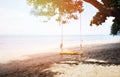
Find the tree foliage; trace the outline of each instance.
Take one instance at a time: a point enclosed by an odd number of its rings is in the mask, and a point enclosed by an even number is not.
[[[36,15],[42,16],[46,16],[50,18],[56,15],[57,16],[56,21],[58,21],[62,23],[66,23],[67,21],[68,20],[73,18],[74,19],[78,19],[77,13],[81,13],[83,11],[82,6],[82,1],[72,0],[27,0],[28,4],[33,5],[33,9],[32,13],[34,13]]]
[[[98,25],[98,26],[105,22],[106,18],[111,16],[114,17],[113,23],[111,29],[111,34],[116,35],[119,30],[120,32],[120,0],[101,0],[102,3],[98,2],[100,1],[94,0],[27,0],[28,4],[32,5],[33,7],[32,13],[39,16],[46,16],[50,18],[56,15],[58,17],[55,19],[61,23],[66,23],[68,20],[73,18],[74,19],[78,19],[78,18],[77,14],[82,12],[84,10],[82,9],[83,1],[84,1],[89,3],[95,7],[99,10],[96,14],[91,21],[90,25],[92,26],[92,24]]]

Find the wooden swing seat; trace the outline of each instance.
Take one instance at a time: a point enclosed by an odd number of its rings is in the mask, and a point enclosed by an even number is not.
[[[83,52],[82,51],[78,52],[68,51],[62,51],[61,53],[60,51],[60,55],[78,55],[83,56]]]

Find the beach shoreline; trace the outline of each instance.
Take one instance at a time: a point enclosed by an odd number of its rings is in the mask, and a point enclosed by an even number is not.
[[[22,60],[15,60],[8,63],[0,64],[0,77],[55,77],[53,76],[60,77],[96,77],[120,77],[120,44],[119,42],[117,43],[110,43],[98,44],[84,45],[83,48],[84,53],[83,57],[78,60],[79,57],[76,58],[78,59],[74,59],[74,56],[70,56],[70,55],[66,56],[62,56],[58,53],[60,52],[47,52],[33,55],[29,55],[29,58]],[[80,51],[79,45],[74,47],[70,47],[66,48],[66,50],[73,51]],[[86,76],[86,72],[88,72],[88,73]],[[111,74],[106,74],[109,73]],[[97,75],[96,73],[97,71]],[[72,70],[69,70],[70,69]],[[81,72],[83,73],[80,73]],[[73,76],[70,76],[71,75]]]
[[[19,48],[15,46],[14,48],[14,46],[11,48],[7,48],[7,47],[5,48],[3,46],[5,45],[3,44],[2,49],[0,49],[1,53],[0,51],[1,55],[0,53],[0,63],[7,63],[14,60],[21,60],[28,59],[29,57],[29,55],[34,55],[39,54],[50,53],[48,52],[53,53],[57,53],[61,51],[59,47],[59,45],[57,42],[56,46],[52,45],[49,46],[49,44],[44,46],[41,46],[42,44],[40,46],[37,44],[36,43],[34,47],[30,47],[32,46],[29,47],[29,44],[26,48],[26,46],[24,47]],[[87,49],[84,47],[88,46],[93,45],[91,46],[98,45],[111,44],[115,43],[119,43],[120,41],[118,38],[114,38],[112,39],[108,39],[94,40],[95,41],[91,40],[91,41],[82,40],[82,42],[79,41],[75,43],[69,42],[71,43],[63,43],[63,47],[64,51],[68,51],[68,49],[73,48],[79,47],[77,48],[79,49],[81,43],[83,47],[83,49]],[[23,45],[24,46],[24,40],[22,45],[22,40],[21,43],[17,42],[19,43],[15,45],[21,44],[19,45],[21,46]],[[4,50],[2,50],[3,48],[4,48]]]
[[[59,52],[61,51],[59,47],[60,43],[61,43],[60,38],[60,36],[51,35],[47,36],[48,35],[41,36],[43,35],[37,36],[21,36],[17,35],[19,36],[0,36],[0,63],[7,63],[11,61],[12,60],[21,60],[28,59],[29,57],[29,55],[45,53],[52,52]],[[70,48],[79,47],[81,43],[84,46],[91,45],[104,44],[115,43],[120,42],[119,38],[120,38],[119,36],[114,36],[114,37],[110,35],[83,35],[81,41],[80,40],[81,37],[78,35],[65,35],[63,41],[63,48],[65,52],[67,48]]]

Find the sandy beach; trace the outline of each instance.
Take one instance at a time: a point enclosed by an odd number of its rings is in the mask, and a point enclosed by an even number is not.
[[[94,44],[84,45],[83,48],[83,53],[84,53],[82,57],[79,57],[77,54],[76,56],[66,55],[61,56],[58,52],[49,52],[32,55],[29,55],[29,58],[22,60],[17,60],[11,61],[8,63],[1,63],[0,66],[0,77],[120,77],[120,43],[110,43],[106,44]],[[75,47],[70,47],[66,48],[66,50],[71,51],[80,51],[80,50],[79,46],[73,46]]]

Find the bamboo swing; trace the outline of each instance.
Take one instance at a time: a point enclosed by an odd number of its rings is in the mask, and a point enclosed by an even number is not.
[[[80,16],[80,51],[64,51],[63,48],[63,24],[61,27],[61,41],[60,48],[61,50],[60,55],[78,55],[82,57],[83,55],[82,42],[82,38],[81,25],[81,13]]]

